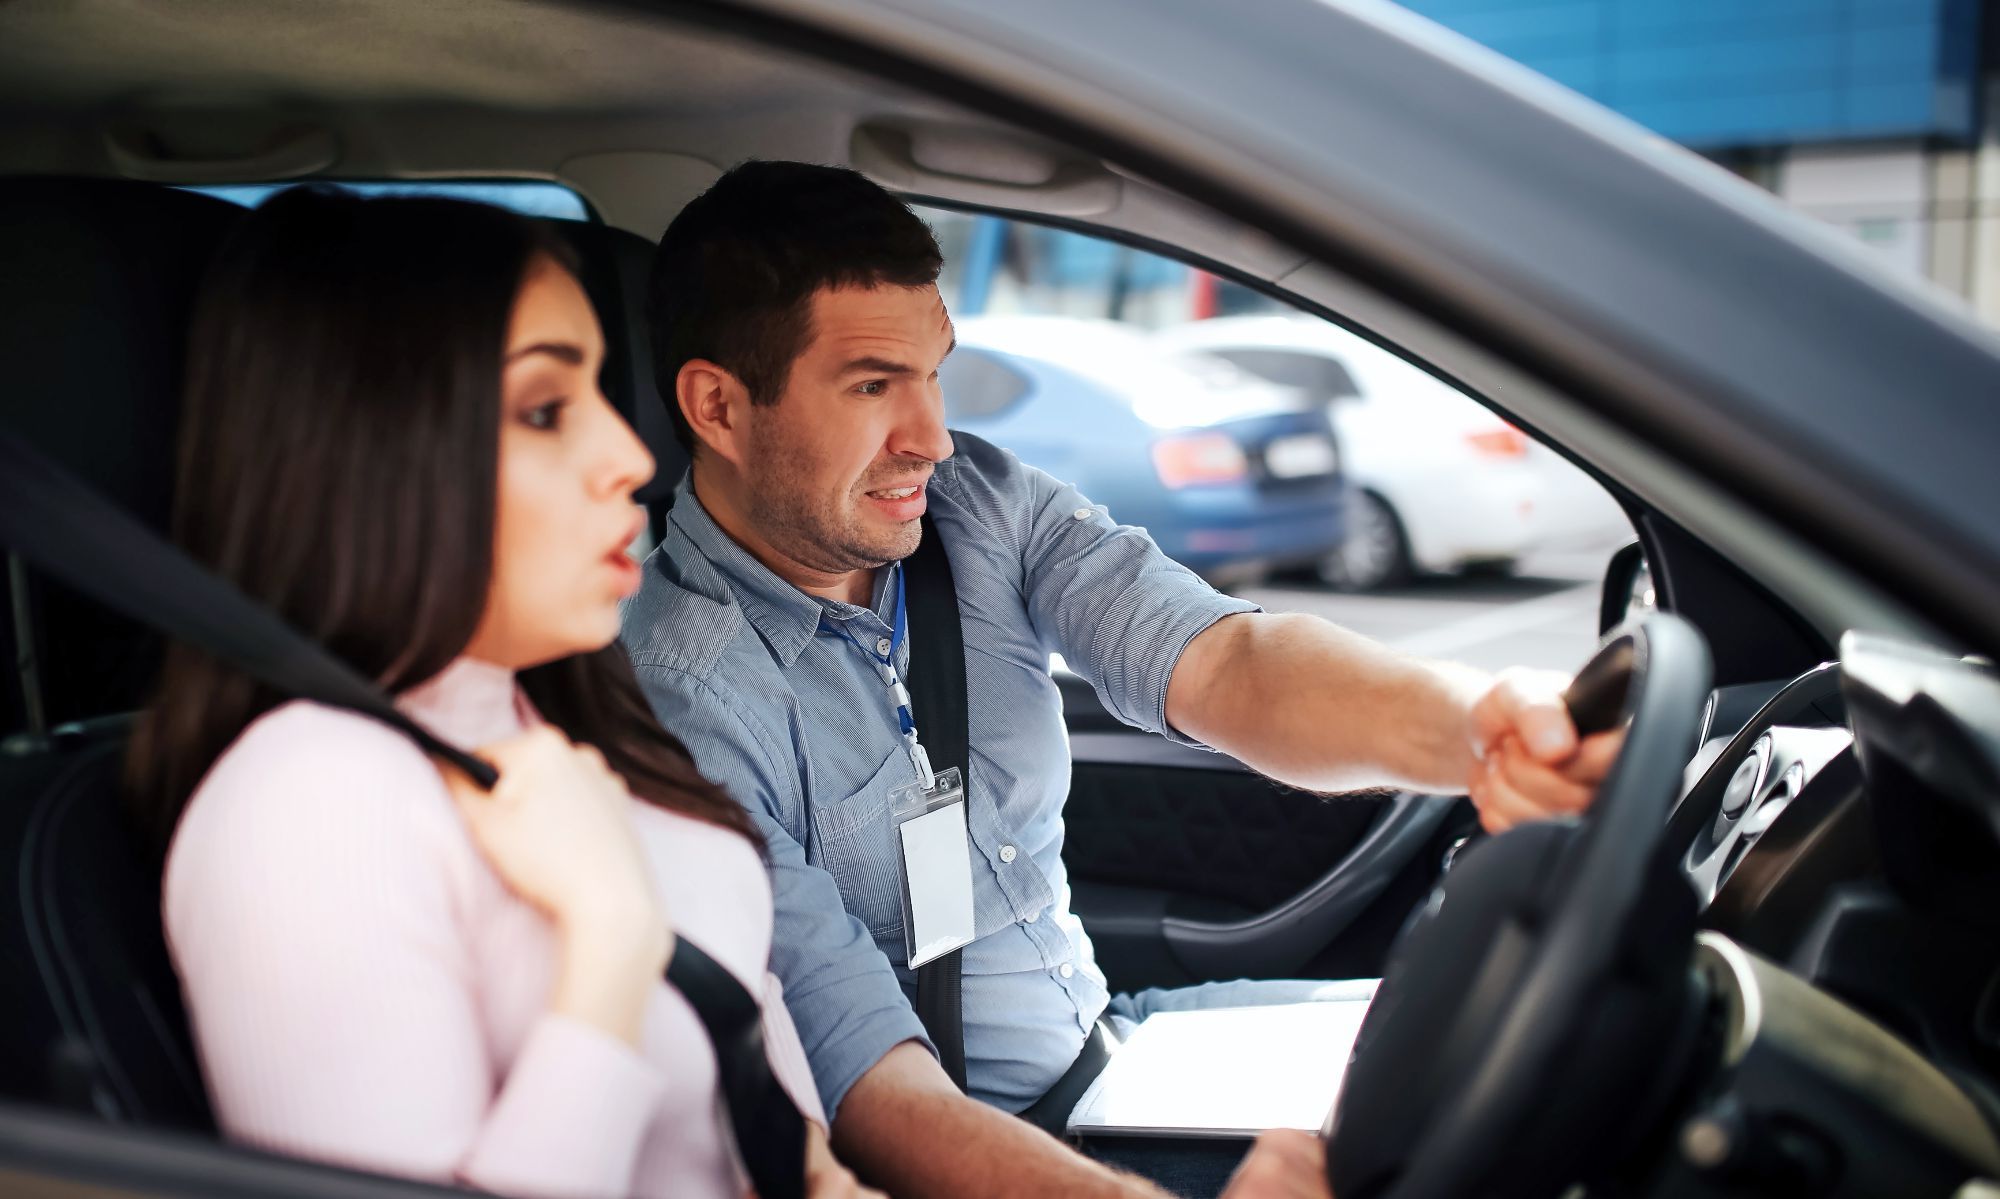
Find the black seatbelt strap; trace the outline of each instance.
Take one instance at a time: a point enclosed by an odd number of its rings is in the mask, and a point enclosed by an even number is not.
[[[950,564],[932,517],[927,513],[921,519],[921,538],[917,551],[904,561],[907,610],[910,622],[911,653],[907,684],[917,728],[931,761],[938,770],[959,766],[970,804],[968,697],[961,618]],[[918,968],[917,1014],[938,1052],[941,1065],[962,1092],[967,1084],[963,1039],[962,984],[962,952],[959,948]]]
[[[499,776],[490,764],[443,741],[398,710],[382,690],[14,436],[0,434],[0,543],[23,560],[143,625],[207,650],[286,695],[352,711],[391,727],[490,790]],[[732,1132],[759,1199],[796,1199],[804,1193],[805,1120],[769,1069],[758,1003],[738,981],[699,947],[679,936],[664,977],[693,1007],[714,1045]]]

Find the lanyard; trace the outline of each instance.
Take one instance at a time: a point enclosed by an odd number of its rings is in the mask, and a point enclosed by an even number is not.
[[[894,656],[904,640],[907,628],[903,569],[900,561],[894,568],[895,601],[888,652],[880,653],[856,639],[843,621],[834,625],[842,636],[873,663],[886,686],[909,757],[926,790],[935,787],[935,776],[926,753],[919,740],[911,708],[911,697],[899,677],[894,664]]]

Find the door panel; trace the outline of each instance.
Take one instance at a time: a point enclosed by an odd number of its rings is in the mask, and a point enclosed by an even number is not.
[[[1243,977],[1350,977],[1377,974],[1395,929],[1436,878],[1444,847],[1467,831],[1463,800],[1387,792],[1319,797],[1267,780],[1227,756],[1192,749],[1123,726],[1105,711],[1083,679],[1058,671],[1071,738],[1073,776],[1065,818],[1065,859],[1071,875],[1073,905],[1092,937],[1100,964],[1116,991]]]
[[[1066,823],[1066,858],[1073,876],[1096,882],[1163,889],[1188,902],[1176,906],[1176,913],[1218,919],[1239,918],[1263,911],[1300,893],[1352,849],[1386,808],[1382,799],[1324,799],[1288,789],[1243,769],[1191,769],[1181,765],[1149,765],[1083,760],[1075,760]],[[1119,737],[1143,745],[1146,737]]]

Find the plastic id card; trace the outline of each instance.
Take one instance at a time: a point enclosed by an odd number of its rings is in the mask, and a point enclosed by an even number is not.
[[[900,870],[907,963],[912,970],[971,942],[974,935],[974,910],[969,839],[961,771],[954,768],[937,773],[932,789],[914,781],[890,792],[890,811]]]

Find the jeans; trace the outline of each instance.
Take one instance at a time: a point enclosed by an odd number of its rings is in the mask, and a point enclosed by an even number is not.
[[[1084,1138],[1082,1151],[1109,1165],[1142,1176],[1183,1199],[1207,1199],[1218,1194],[1250,1146],[1248,1142],[1228,1139],[1105,1136]],[[1377,979],[1330,981],[1308,980],[1242,980],[1207,983],[1177,988],[1156,988],[1112,996],[1104,1016],[1122,1041],[1148,1017],[1159,1012],[1291,1004],[1372,996]]]

